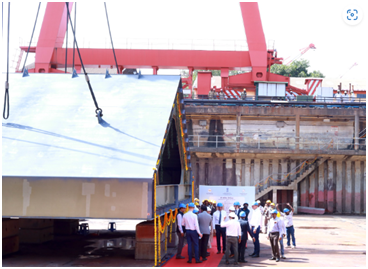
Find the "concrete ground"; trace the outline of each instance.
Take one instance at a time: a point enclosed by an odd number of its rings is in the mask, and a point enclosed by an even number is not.
[[[286,260],[282,260],[278,263],[268,260],[271,256],[271,250],[265,234],[260,234],[261,249],[260,258],[245,257],[248,263],[237,265],[239,266],[251,266],[255,267],[264,266],[293,267],[341,267],[366,266],[366,218],[359,216],[323,216],[295,215],[294,221],[297,249],[285,249]],[[65,266],[69,267],[80,266],[97,267],[128,266],[149,267],[153,266],[153,261],[139,260],[134,260],[134,250],[124,250],[117,248],[98,248],[98,242],[115,238],[134,236],[134,227],[140,221],[116,221],[118,231],[112,233],[105,230],[109,220],[90,220],[89,223],[91,231],[89,235],[56,236],[54,241],[38,245],[21,245],[20,252],[2,257],[2,267],[19,267],[34,266],[38,267]],[[247,254],[253,253],[253,243],[249,240]],[[226,267],[224,256],[218,267]],[[169,249],[172,254],[176,249]],[[230,267],[235,266],[230,263]]]

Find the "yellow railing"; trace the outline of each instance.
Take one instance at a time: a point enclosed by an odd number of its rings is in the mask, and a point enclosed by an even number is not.
[[[155,266],[161,265],[161,234],[165,234],[165,253],[167,250],[167,227],[170,227],[169,241],[171,244],[172,238],[172,224],[176,223],[176,219],[178,212],[178,207],[174,211],[170,209],[169,212],[165,212],[163,216],[163,224],[161,221],[161,216],[157,216],[156,207],[156,189],[157,171],[154,167],[155,172],[154,175],[154,230],[155,236],[154,234],[155,242]],[[194,199],[194,187],[192,187],[192,202]],[[190,209],[187,203],[186,208],[186,212]],[[194,186],[194,180],[191,185]]]

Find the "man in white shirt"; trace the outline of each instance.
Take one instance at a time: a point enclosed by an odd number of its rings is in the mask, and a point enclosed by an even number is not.
[[[221,223],[221,227],[226,228],[226,242],[227,246],[226,255],[226,264],[229,264],[229,260],[230,248],[233,248],[234,252],[234,256],[235,260],[234,264],[237,265],[238,263],[238,245],[241,241],[241,231],[240,224],[235,218],[237,217],[235,213],[232,211],[229,215],[230,220],[225,222],[225,217],[224,217],[222,222]]]
[[[182,222],[184,214],[185,208],[186,210],[186,205],[184,204],[180,204],[179,206],[179,210],[177,216],[177,233],[179,240],[178,244],[178,248],[176,256],[176,259],[184,259],[185,257],[181,255],[182,249],[184,245],[184,239],[185,227],[183,222]]]
[[[216,235],[217,243],[217,250],[218,250],[217,254],[220,254],[221,252],[221,246],[220,237],[222,237],[222,245],[223,253],[225,253],[226,249],[226,228],[223,228],[219,225],[221,225],[221,221],[227,216],[226,211],[223,210],[223,205],[222,203],[218,203],[217,206],[217,210],[213,215],[213,220],[212,222],[214,231],[214,235]]]
[[[284,246],[283,241],[286,236],[285,219],[286,218],[283,218],[284,223],[283,227],[282,238],[279,242],[280,243],[281,259],[286,259],[286,257],[284,255]],[[276,204],[276,208],[280,215],[284,217],[285,216],[285,214],[281,212],[280,211],[278,205],[279,204]],[[285,207],[284,212],[286,212],[289,210],[286,208]]]
[[[264,208],[261,204],[261,201],[259,200],[257,200],[258,206],[260,210],[262,215],[261,218],[261,231],[259,232],[266,233],[265,231],[264,218],[263,213],[264,215]]]
[[[200,233],[198,221],[198,217],[193,212],[195,206],[194,203],[189,203],[188,208],[189,206],[189,211],[185,214],[184,215],[183,220],[185,227],[186,231],[186,235],[188,246],[188,254],[189,260],[186,262],[191,263],[192,263],[192,247],[194,247],[196,264],[197,263],[202,263],[202,262],[199,258],[199,237],[200,237],[204,236]]]
[[[271,212],[272,217],[269,222],[268,225],[268,230],[267,237],[270,241],[272,252],[272,258],[269,259],[272,260],[276,260],[276,262],[279,262],[280,258],[279,245],[279,241],[282,240],[284,228],[284,223],[281,219],[277,217],[278,212],[276,209]]]
[[[291,210],[290,210],[286,208],[284,210],[284,222],[286,227],[287,241],[287,248],[289,248],[291,247],[290,240],[290,236],[292,239],[292,244],[293,244],[292,248],[296,248],[295,235],[294,236],[295,232],[293,225],[293,216],[294,208],[288,203],[287,202],[287,206],[290,207]]]
[[[260,251],[259,235],[260,231],[261,224],[262,214],[259,207],[257,202],[254,202],[252,205],[252,214],[251,214],[249,223],[251,234],[252,232],[252,237],[255,238],[254,243],[254,252],[248,256],[254,257],[252,258],[259,257]]]

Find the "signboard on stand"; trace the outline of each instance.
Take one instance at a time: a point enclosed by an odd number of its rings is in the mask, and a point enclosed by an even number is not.
[[[251,208],[251,204],[255,201],[255,186],[213,186],[199,185],[199,200],[202,201],[205,199],[214,200],[218,203],[222,203],[224,206],[224,211],[228,212],[229,207],[233,205],[237,200],[242,205],[247,202]]]

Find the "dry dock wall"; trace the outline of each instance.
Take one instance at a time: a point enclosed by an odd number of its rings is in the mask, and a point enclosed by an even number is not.
[[[340,159],[330,159],[325,161],[321,164],[310,174],[297,184],[298,202],[298,206],[325,208],[327,213],[354,214],[366,214],[366,165],[365,156],[355,156],[346,160]],[[298,159],[289,157],[281,158],[269,158],[273,155],[268,155],[263,158],[222,158],[213,153],[196,153],[192,158],[193,175],[196,179],[195,192],[198,196],[199,185],[218,185],[241,186],[254,186],[270,174],[277,173],[288,173],[306,159],[303,155]],[[286,202],[286,197],[291,197],[285,190],[278,190],[278,202]],[[266,195],[260,200],[272,199],[272,191]],[[289,182],[285,181],[281,185],[271,181],[271,185],[277,185],[288,186]],[[278,180],[282,177],[278,175]]]

